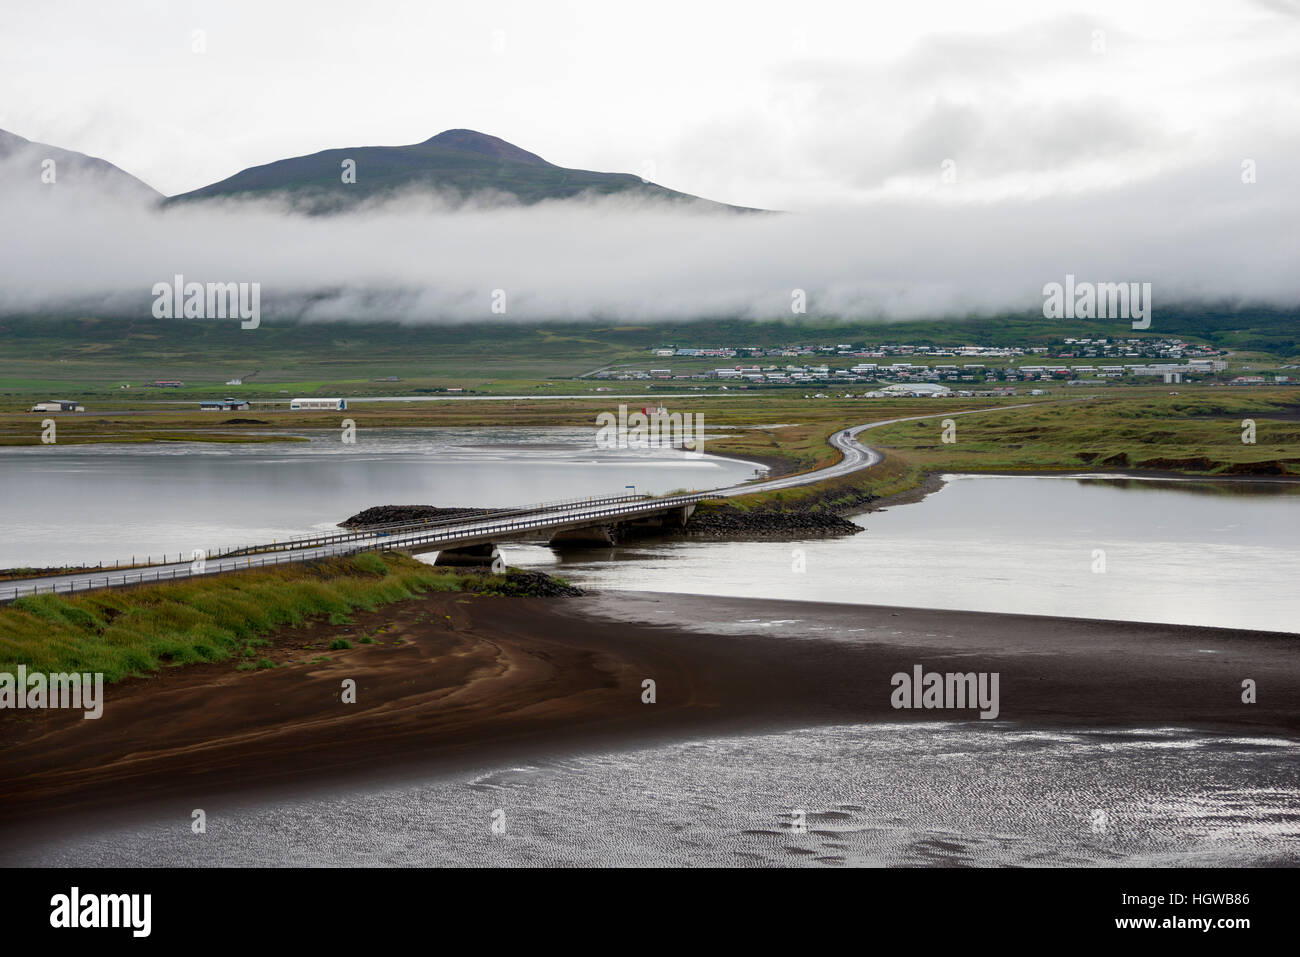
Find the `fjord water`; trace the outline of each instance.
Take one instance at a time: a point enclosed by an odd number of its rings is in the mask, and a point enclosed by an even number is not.
[[[1279,866],[1300,861],[1300,741],[1220,735],[1177,728],[1039,731],[1010,725],[928,722],[921,724],[861,724],[706,739],[443,775],[410,783],[221,806],[218,826],[196,840],[184,812],[88,832],[83,830],[0,857],[7,865],[78,866],[555,866],[773,866]],[[494,813],[505,831],[493,833]]]
[[[606,588],[1037,614],[1300,631],[1294,583],[1300,579],[1300,487],[1293,484],[1138,480],[1107,478],[952,476],[943,488],[923,500],[858,517],[866,531],[850,538],[788,542],[643,542],[609,550],[555,552],[544,546],[509,544],[503,549],[509,564],[555,572],[581,585]],[[107,445],[0,449],[0,568],[106,561],[279,538],[325,529],[365,507],[384,504],[499,507],[591,495],[719,487],[752,478],[752,465],[715,456],[692,458],[677,451],[596,450],[593,430],[542,428],[361,430],[354,445],[344,445],[336,433],[316,433],[299,443]]]
[[[715,456],[697,458],[669,449],[648,451],[596,449],[591,429],[360,429],[355,444],[343,444],[339,432],[309,434],[311,441],[268,444],[177,443],[0,448],[0,567],[36,567],[115,560],[167,553],[189,557],[192,549],[267,541],[317,530],[331,530],[346,517],[374,505],[411,504],[492,508],[632,491],[660,493],[682,488],[710,488],[739,483],[753,476],[753,465]]]
[[[857,517],[866,531],[844,539],[786,542],[648,542],[615,549],[556,553],[548,548],[516,545],[503,549],[508,564],[554,572],[583,587],[1047,615],[1300,632],[1300,486],[1277,484],[1054,477],[949,476],[944,488],[922,500]]]
[[[1049,729],[979,721],[840,725],[687,740],[414,777],[407,782],[302,793],[222,806],[219,826],[195,841],[186,811],[90,828],[6,852],[2,863],[56,865],[773,865],[1274,865],[1300,862],[1300,741],[1173,728]],[[1028,613],[1298,631],[1295,584],[1300,577],[1300,496],[1284,485],[955,476],[936,494],[857,519],[867,530],[851,538],[799,542],[647,542],[615,550],[556,553],[542,546],[506,545],[506,560],[602,588]],[[64,448],[58,457],[0,452],[0,483],[8,541],[0,542],[4,564],[65,560],[127,541],[254,540],[323,526],[372,504],[496,505],[618,491],[635,481],[643,492],[724,485],[750,476],[745,463],[594,452],[589,430],[422,430],[369,436],[361,449],[342,449],[336,438],[291,446],[206,446]],[[818,623],[756,620],[709,625],[722,634],[778,629],[812,636]],[[505,833],[492,833],[493,811],[504,811]],[[805,811],[806,831],[795,829],[795,811]]]

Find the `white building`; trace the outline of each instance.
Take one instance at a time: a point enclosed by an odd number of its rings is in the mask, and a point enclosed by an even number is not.
[[[948,395],[952,390],[946,386],[930,383],[900,383],[883,387],[879,392],[885,396],[907,396],[926,397]]]

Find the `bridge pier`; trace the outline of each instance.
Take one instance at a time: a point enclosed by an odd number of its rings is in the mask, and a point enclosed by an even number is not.
[[[504,561],[498,547],[491,542],[440,550],[434,562],[434,566],[477,567],[491,566],[494,570],[504,569]]]
[[[678,508],[674,508],[661,513],[609,523],[570,528],[557,531],[551,537],[548,544],[553,548],[606,548],[617,545],[626,538],[643,536],[648,533],[653,535],[655,531],[673,527],[685,527],[697,507],[692,503]]]
[[[595,547],[606,548],[616,544],[610,525],[594,525],[583,527],[566,529],[558,531],[550,537],[549,547],[574,548]]]

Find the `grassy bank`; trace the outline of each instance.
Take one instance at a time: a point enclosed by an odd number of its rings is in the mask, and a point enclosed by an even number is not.
[[[635,412],[645,401],[594,397],[580,400],[520,401],[468,401],[424,403],[365,403],[340,411],[258,411],[238,414],[242,422],[214,420],[211,414],[192,409],[161,407],[144,411],[100,410],[90,413],[48,415],[57,421],[59,444],[171,440],[242,441],[302,441],[286,432],[312,432],[337,442],[344,419],[355,423],[358,449],[364,445],[368,430],[403,428],[566,427],[591,429],[594,437],[600,413],[617,412],[620,404]],[[836,429],[861,421],[860,416],[883,418],[935,410],[932,402],[912,399],[865,402],[839,398],[814,400],[787,394],[754,394],[703,398],[696,396],[667,397],[663,400],[672,412],[700,414],[709,430],[709,449],[791,458],[799,470],[835,459],[824,438]],[[40,444],[42,414],[12,411],[0,412],[0,444]],[[963,400],[963,408],[991,404],[997,400]],[[734,431],[717,432],[719,426],[743,427]]]
[[[14,673],[20,663],[37,672],[102,672],[108,682],[174,665],[240,659],[242,668],[259,666],[259,648],[269,644],[266,634],[317,617],[343,619],[355,610],[368,610],[433,591],[463,591],[497,595],[530,594],[528,584],[514,575],[501,576],[443,570],[401,555],[368,553],[349,558],[252,570],[205,578],[64,596],[52,595],[24,598],[0,608],[0,672]]]
[[[1074,402],[1043,402],[1036,408],[1018,408],[953,418],[955,442],[943,442],[945,405],[929,400],[884,408],[859,403],[854,409],[791,428],[747,432],[711,445],[714,451],[788,458],[801,471],[833,462],[836,457],[825,438],[839,427],[867,420],[940,413],[936,417],[882,427],[864,434],[861,439],[886,453],[884,461],[865,472],[813,485],[702,504],[704,510],[739,510],[826,507],[847,514],[871,501],[919,489],[929,475],[942,472],[1125,471],[1167,472],[1191,475],[1300,477],[1300,408],[1295,390],[1242,391],[1199,389],[1187,394],[1126,394]],[[1255,442],[1243,442],[1244,419],[1254,421]],[[979,407],[974,400],[946,400],[954,410]]]
[[[871,443],[888,449],[922,471],[950,471],[1129,470],[1223,476],[1300,476],[1300,426],[1294,392],[1233,394],[1211,393],[1143,398],[1101,398],[1083,403],[1016,410],[954,419],[951,443],[942,441],[943,425],[939,419],[886,426],[869,434]],[[1254,442],[1243,442],[1246,419],[1254,422]]]

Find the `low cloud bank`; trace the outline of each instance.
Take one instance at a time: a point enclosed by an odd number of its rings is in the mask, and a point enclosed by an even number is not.
[[[0,244],[0,314],[150,315],[152,286],[182,274],[188,282],[260,282],[263,316],[320,320],[396,320],[419,323],[504,319],[523,322],[553,319],[677,320],[722,315],[762,319],[789,316],[801,290],[810,316],[895,319],[1032,311],[1042,308],[1044,285],[1072,274],[1085,282],[1151,282],[1156,316],[1162,304],[1207,299],[1290,307],[1300,304],[1299,194],[1276,169],[1244,184],[1234,159],[1117,188],[976,205],[925,198],[884,201],[850,210],[764,215],[719,215],[616,197],[520,206],[455,202],[435,195],[407,194],[339,216],[307,216],[276,200],[207,202],[160,207],[102,184],[42,184],[12,160],[0,164],[0,198],[6,217]]]

